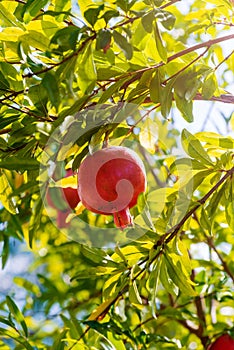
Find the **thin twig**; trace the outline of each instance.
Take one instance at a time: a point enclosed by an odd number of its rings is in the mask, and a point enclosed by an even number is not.
[[[234,53],[234,49],[230,54],[225,57],[215,68],[216,71],[225,61],[227,61]]]
[[[204,51],[198,56],[194,59],[181,69],[171,76],[161,83],[163,85],[165,85],[168,81],[172,79],[184,71],[188,68],[194,63],[204,56],[205,54],[209,49],[209,47],[206,47]]]
[[[83,50],[85,46],[89,41],[94,39],[96,36],[96,34],[95,34],[85,39],[87,40],[84,40],[78,50],[73,52],[73,53],[65,57],[64,59],[45,68],[36,72],[32,72],[22,75],[23,78],[30,78],[36,75],[39,75],[47,72],[58,66],[59,66],[66,62],[72,58],[76,56]]]

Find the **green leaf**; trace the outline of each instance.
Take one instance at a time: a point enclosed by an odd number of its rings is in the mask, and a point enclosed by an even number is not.
[[[101,17],[102,19],[103,17],[106,23],[107,24],[112,18],[120,16],[119,15],[119,11],[115,10],[109,10],[105,12]]]
[[[77,154],[74,159],[72,165],[72,170],[74,171],[79,168],[80,164],[83,159],[87,154],[89,151],[89,149],[88,144],[86,147],[82,149],[82,151]]]
[[[104,141],[105,134],[111,132],[115,126],[114,124],[106,124],[101,126],[100,127],[91,137],[89,144],[89,152],[91,155],[98,150],[102,148],[102,145]]]
[[[4,234],[3,244],[2,253],[1,251],[2,264],[2,268],[3,270],[5,266],[9,256],[10,250],[9,241],[9,237],[5,235]]]
[[[98,103],[101,104],[107,101],[114,93],[118,91],[121,86],[127,81],[130,79],[128,78],[123,78],[114,83],[105,91],[104,91],[99,100]]]
[[[174,87],[175,92],[178,96],[179,98],[184,99],[189,102],[191,102],[192,101],[201,85],[200,74],[199,72],[192,70],[191,70],[187,72],[183,72],[178,76],[176,77]]]
[[[93,88],[93,84],[95,83],[97,78],[96,67],[94,62],[92,46],[90,42],[86,47],[85,50],[82,55],[79,56],[78,61],[78,82],[81,89],[84,94]]]
[[[170,79],[172,80],[168,82],[164,88],[161,89],[159,94],[160,98],[161,110],[162,115],[165,119],[169,115],[172,105],[173,95],[172,91],[174,84],[175,79]]]
[[[194,119],[193,114],[193,103],[192,101],[188,101],[184,98],[179,97],[176,93],[174,93],[174,97],[175,99],[176,105],[178,109],[181,113],[183,117],[186,121],[190,123],[193,122]]]
[[[25,29],[24,28],[23,24],[19,21],[17,19],[12,13],[8,11],[8,9],[3,5],[5,4],[0,3],[0,25],[6,27],[20,27],[21,29]]]
[[[226,186],[227,186],[226,181],[212,196],[206,209],[209,217],[209,219],[211,222],[212,223],[218,209],[220,205],[221,200],[224,198]],[[226,211],[225,213],[229,218],[229,214],[228,216]],[[233,212],[232,215],[233,217]]]
[[[48,100],[48,96],[47,89],[41,83],[39,84],[30,86],[28,91],[28,95],[30,99],[36,108],[44,112],[46,111],[46,105]]]
[[[208,144],[220,147],[221,148],[228,149],[226,150],[234,149],[234,140],[232,137],[228,136],[223,136],[214,132],[199,132],[194,135],[194,136],[198,138],[200,141],[205,142]]]
[[[8,81],[4,76],[2,72],[0,70],[0,91],[2,91],[1,95],[8,91],[10,87],[10,85]]]
[[[72,104],[71,107],[63,109],[59,114],[57,121],[56,120],[55,125],[59,125],[64,121],[65,117],[69,115],[73,115],[78,112],[79,112],[89,99],[89,96],[85,95],[84,95]]]
[[[155,121],[153,121],[149,118],[147,118],[144,123],[139,135],[139,140],[141,144],[146,150],[152,154],[156,154],[155,153],[156,142],[158,141],[158,127]]]
[[[196,294],[195,290],[191,287],[192,282],[190,281],[189,277],[185,272],[183,268],[182,261],[177,261],[176,265],[173,260],[169,254],[165,253],[164,258],[165,256],[165,261],[167,268],[169,277],[170,277],[175,284],[183,294],[191,297],[192,296],[196,296]]]
[[[84,12],[84,16],[88,23],[92,26],[94,26],[98,19],[99,14],[104,7],[104,5],[100,5],[99,7],[94,8],[90,8]]]
[[[159,54],[159,55],[164,63],[168,62],[167,61],[167,50],[164,43],[160,32],[158,26],[157,22],[155,20],[154,25],[154,34],[156,46],[157,50]]]
[[[72,338],[75,339],[79,338],[79,337],[82,333],[83,332],[81,327],[79,323],[74,317],[68,318],[62,314],[60,316],[64,324],[69,330],[69,332]]]
[[[51,348],[51,350],[64,350],[66,345],[66,341],[65,343],[64,338],[65,338],[68,331],[68,329],[65,329],[61,331],[55,340]]]
[[[49,72],[47,72],[44,76],[42,80],[42,85],[47,91],[49,99],[51,102],[52,106],[54,106],[57,111],[60,103],[60,95],[58,83],[55,73]]]
[[[101,49],[106,50],[106,49],[110,44],[112,36],[110,31],[106,29],[102,29],[98,31],[96,39],[96,49],[99,50]]]
[[[133,55],[133,48],[132,46],[125,37],[115,30],[113,32],[113,37],[115,42],[123,52],[127,60],[131,60],[131,59]]]
[[[15,303],[8,295],[6,298],[6,300],[9,310],[14,317],[17,322],[20,323],[21,326],[23,330],[26,337],[28,337],[28,331],[27,326],[25,322],[24,316],[23,315],[16,304]]]
[[[156,261],[152,266],[152,271],[150,272],[149,281],[149,286],[151,287],[150,300],[150,304],[152,312],[153,317],[156,318],[157,318],[157,295],[160,277],[161,263],[161,258],[160,258],[156,260]]]
[[[55,33],[50,42],[52,44],[57,44],[62,51],[73,50],[75,49],[78,37],[79,31],[80,33],[80,28],[73,26],[68,26],[70,27],[66,27],[59,30]]]
[[[210,73],[212,74],[209,74],[205,81],[202,85],[202,95],[204,98],[205,99],[209,100],[214,94],[218,86],[217,80],[216,76],[214,72]]]
[[[35,347],[34,349],[26,339],[21,336],[20,337],[16,331],[11,331],[4,328],[0,328],[0,335],[2,335],[2,337],[8,337],[12,339],[16,342],[22,345],[25,349],[30,350],[35,350]]]
[[[119,283],[122,273],[120,272],[121,273],[117,273],[112,276],[109,277],[105,283],[103,287],[103,296],[105,300],[120,290],[120,286]],[[103,275],[105,274],[104,272]]]
[[[37,231],[40,226],[41,222],[41,218],[42,212],[44,206],[43,205],[42,197],[40,195],[39,198],[34,202],[32,210],[32,214],[30,218],[29,226],[28,243],[31,248],[32,248],[33,242],[33,240]]]
[[[106,252],[101,249],[97,248],[91,248],[87,246],[82,245],[80,249],[80,252],[83,256],[85,258],[93,265],[97,265],[107,267],[116,267],[117,265],[106,253]]]
[[[1,62],[0,65],[0,69],[3,74],[7,79],[7,84],[10,84],[10,86],[13,90],[17,92],[23,90],[23,83],[21,79],[21,77],[19,73],[15,67],[13,65],[6,62]],[[0,82],[0,88],[1,90],[2,79],[1,77]]]
[[[155,231],[155,229],[150,212],[148,204],[146,200],[145,195],[146,194],[142,193],[138,196],[137,203],[137,204],[140,214],[148,228],[152,230],[153,231]]]
[[[136,282],[135,280],[131,282],[129,286],[129,299],[132,304],[140,304],[140,305],[142,304],[142,300],[139,293]]]
[[[40,10],[50,1],[48,0],[32,0],[34,1],[29,1],[25,4],[24,11],[24,19],[28,18],[27,19],[27,21],[31,20],[29,19],[36,16]],[[29,14],[30,16],[30,17],[28,16]]]
[[[115,301],[116,300],[116,296],[114,296],[106,300],[95,309],[91,314],[88,319],[88,321],[94,321],[96,320],[106,312]]]
[[[29,30],[27,33],[20,36],[19,41],[21,41],[28,45],[29,45],[44,52],[45,51],[47,51],[49,46],[50,41],[49,40],[45,35],[40,32],[33,30]]]
[[[193,158],[197,160],[199,160],[203,163],[213,167],[213,165],[212,161],[202,146],[202,145],[198,139],[188,131],[185,128],[182,132],[181,138],[182,142],[182,145],[186,153]]]
[[[39,162],[35,159],[32,158],[24,159],[14,156],[12,156],[0,161],[0,168],[4,168],[4,169],[20,171],[29,170],[38,170],[39,168]]]
[[[234,214],[233,216],[234,210],[234,199],[233,201],[226,203],[225,210],[226,219],[228,224],[232,231],[234,231]]]
[[[18,213],[18,208],[17,210],[16,204],[13,198],[12,199],[13,191],[13,190],[4,171],[2,170],[0,170],[0,200],[2,204],[10,213],[14,215]],[[0,161],[0,165],[1,167],[1,163]]]
[[[8,319],[4,319],[4,318],[0,316],[0,323],[2,323],[8,326],[13,327],[14,327],[14,323],[10,320]]]
[[[173,295],[178,296],[179,291],[178,287],[173,281],[171,277],[168,272],[166,262],[166,260],[163,256],[161,259],[160,280],[167,292]]]
[[[156,72],[154,76],[151,81],[150,86],[150,97],[153,103],[159,103],[161,99],[160,97],[162,88],[161,85],[160,74],[159,70],[156,70]]]
[[[157,20],[161,22],[161,23],[167,30],[171,30],[174,26],[176,19],[176,18],[171,12],[165,11],[161,9],[156,9],[154,10],[155,14],[154,15]]]
[[[151,33],[153,29],[153,23],[155,18],[154,11],[151,11],[147,13],[143,16],[142,16],[141,20],[143,27],[147,33]]]

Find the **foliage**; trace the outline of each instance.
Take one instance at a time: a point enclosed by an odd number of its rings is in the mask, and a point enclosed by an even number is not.
[[[26,243],[34,258],[27,276],[15,276],[14,283],[24,294],[23,302],[11,293],[0,300],[0,349],[118,349],[205,349],[215,337],[233,328],[234,267],[233,262],[234,200],[234,164],[233,114],[222,110],[221,118],[228,131],[224,134],[216,130],[204,130],[216,100],[225,105],[234,103],[234,96],[227,92],[233,79],[233,16],[234,12],[233,3],[226,0],[196,0],[184,3],[177,0],[153,0],[79,1],[48,0],[0,1],[0,181],[1,221],[0,230],[2,268],[6,267],[12,256],[11,247],[16,242]],[[88,152],[93,152],[107,142],[133,148],[141,157],[147,169],[148,190],[133,209],[135,226],[123,232],[114,229],[112,218],[90,213],[80,206],[70,213],[68,220],[69,229],[59,230],[51,219],[55,211],[45,206],[47,186],[62,187],[75,184],[73,177],[60,181],[66,168],[71,167],[75,172]],[[204,99],[211,108],[207,115],[198,107],[202,122],[199,132],[191,133],[188,126],[181,131],[180,124],[199,122],[193,104]],[[56,168],[59,177],[54,178],[52,172]],[[179,119],[174,117],[178,110],[180,114]]]

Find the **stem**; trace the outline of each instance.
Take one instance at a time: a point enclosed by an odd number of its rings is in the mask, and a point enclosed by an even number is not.
[[[182,72],[184,71],[194,63],[204,56],[205,54],[209,49],[209,47],[206,47],[204,51],[205,52],[203,52],[198,56],[190,62],[184,67],[180,70],[178,71],[174,74],[161,83],[163,85],[165,85],[168,81],[172,79],[178,75]]]
[[[167,238],[165,239],[165,243],[168,244],[177,234],[180,230],[184,224],[196,211],[201,205],[205,204],[205,203],[214,192],[230,177],[234,174],[234,167],[229,170],[226,173],[210,190],[208,193],[199,200],[198,199],[198,204],[189,211],[187,213],[181,220],[181,221],[166,233]]]
[[[44,121],[48,121],[52,122],[57,119],[55,116],[49,115],[50,120],[49,120],[46,118],[41,117],[37,115],[32,112],[31,111],[31,110],[26,107],[25,108],[25,109],[12,105],[11,104],[6,102],[1,102],[0,100],[0,104],[3,105],[4,105],[15,110],[33,117],[37,119],[37,120]],[[25,110],[26,109],[28,110]]]
[[[230,54],[225,57],[215,68],[216,71],[225,61],[227,61],[234,53],[234,49]]]
[[[181,57],[187,54],[195,51],[204,47],[209,48],[214,45],[218,43],[233,39],[234,39],[234,34],[230,34],[232,35],[228,35],[218,38],[212,39],[208,41],[198,44],[192,46],[176,53],[168,57],[167,62],[162,62],[162,61],[155,65],[141,69],[136,71],[132,71],[119,76],[114,80],[112,81],[114,82],[121,79],[129,76],[133,76],[137,75],[137,79],[134,80],[136,80],[145,72],[151,70],[157,69],[176,59]]]

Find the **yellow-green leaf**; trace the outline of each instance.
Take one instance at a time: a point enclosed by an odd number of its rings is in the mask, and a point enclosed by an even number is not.
[[[2,170],[0,170],[0,200],[2,204],[10,213],[15,215],[16,214],[18,213],[18,210],[15,203],[14,199],[12,198],[13,192],[12,188],[4,171]]]
[[[139,136],[139,140],[142,146],[148,150],[146,151],[148,151],[153,154],[155,153],[155,146],[158,139],[158,127],[156,123],[149,118],[147,118],[141,131],[140,132]]]

